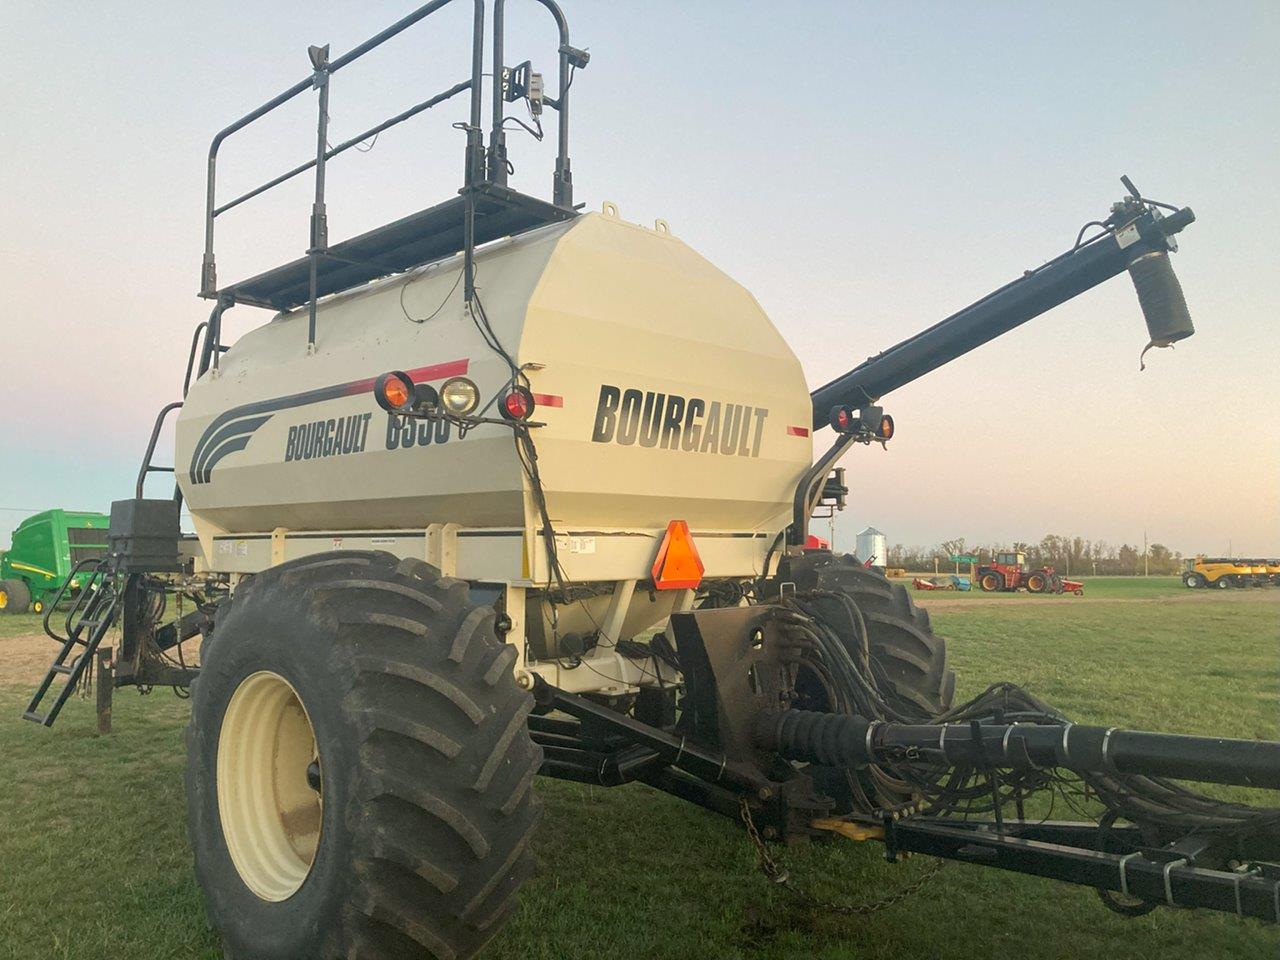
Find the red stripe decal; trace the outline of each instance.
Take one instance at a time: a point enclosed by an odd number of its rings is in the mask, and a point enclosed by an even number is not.
[[[798,426],[787,426],[787,435],[801,437],[807,437],[811,434],[809,428]]]
[[[539,406],[559,408],[563,408],[564,402],[563,397],[558,395],[542,394],[535,393],[533,396],[535,404]]]
[[[414,383],[422,383],[465,375],[469,367],[469,359],[462,359],[412,369],[404,371]],[[344,385],[345,395],[353,395],[373,390],[377,377],[354,381]]]

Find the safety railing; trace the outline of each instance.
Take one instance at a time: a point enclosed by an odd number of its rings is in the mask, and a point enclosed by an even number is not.
[[[204,251],[201,275],[201,297],[220,299],[214,246],[215,220],[221,215],[306,172],[314,170],[314,189],[308,250],[310,295],[309,300],[308,350],[314,346],[319,259],[329,248],[325,188],[326,162],[381,133],[465,92],[469,92],[469,119],[464,126],[466,137],[463,195],[463,240],[467,298],[471,297],[475,240],[475,189],[488,182],[505,187],[508,170],[504,128],[504,90],[509,89],[502,61],[504,41],[504,0],[495,0],[492,135],[487,165],[482,124],[482,100],[485,0],[472,0],[471,76],[333,147],[328,144],[328,107],[331,79],[335,73],[452,2],[448,0],[432,0],[336,59],[330,59],[328,45],[308,48],[314,72],[220,131],[212,140],[208,157]],[[317,90],[316,156],[221,204],[217,197],[217,159],[222,144],[231,136],[309,90]],[[572,178],[568,149],[568,96],[574,70],[586,64],[587,54],[570,46],[567,21],[555,0],[537,0],[554,18],[559,34],[559,87],[557,97],[542,100],[558,112],[558,145],[553,187],[553,204],[566,210],[572,208]],[[213,362],[216,367],[219,339],[212,323]]]

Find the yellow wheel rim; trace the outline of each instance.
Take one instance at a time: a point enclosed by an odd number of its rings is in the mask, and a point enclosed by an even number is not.
[[[262,900],[279,903],[296,893],[310,872],[321,836],[322,802],[319,777],[308,778],[308,767],[319,762],[316,739],[307,713],[294,687],[280,675],[262,670],[243,679],[226,707],[218,744],[216,782],[221,826],[231,858],[244,884]]]
[[[7,591],[0,589],[0,611],[7,608],[9,599]]]

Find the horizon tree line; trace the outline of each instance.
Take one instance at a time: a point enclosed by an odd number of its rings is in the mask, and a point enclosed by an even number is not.
[[[1145,562],[1142,547],[1126,543],[1115,545],[1103,540],[1093,541],[1085,538],[1046,534],[1037,542],[1019,541],[970,546],[964,537],[945,540],[931,547],[895,544],[888,548],[888,566],[916,570],[933,570],[936,558],[940,569],[947,569],[952,555],[974,555],[980,563],[990,562],[999,552],[1024,551],[1030,567],[1053,566],[1061,575],[1104,575],[1175,574],[1181,571],[1183,555],[1160,543],[1151,543],[1147,548]]]

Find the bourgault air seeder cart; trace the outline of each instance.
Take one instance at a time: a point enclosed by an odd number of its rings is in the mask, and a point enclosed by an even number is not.
[[[45,621],[62,648],[26,716],[51,725],[111,625],[121,625],[113,685],[190,687],[187,809],[198,878],[231,958],[468,958],[499,930],[531,868],[538,774],[609,786],[639,781],[736,820],[761,842],[847,835],[881,840],[890,861],[909,851],[1095,886],[1113,909],[1137,914],[1164,903],[1280,920],[1280,812],[1213,801],[1178,780],[1280,788],[1280,743],[1165,735],[1079,725],[1010,683],[957,705],[944,642],[902,589],[850,557],[804,549],[811,515],[842,506],[847,491],[834,465],[853,447],[893,436],[878,398],[1122,272],[1132,275],[1154,344],[1166,345],[1193,332],[1168,254],[1193,213],[1143,198],[1134,187],[1063,254],[811,393],[795,355],[749,293],[657,223],[651,229],[575,206],[568,145],[571,83],[587,64],[554,0],[540,0],[560,31],[555,96],[529,64],[505,65],[502,0],[474,3],[471,76],[360,135],[330,146],[326,105],[337,72],[450,2],[435,0],[339,58],[311,47],[312,74],[218,134],[210,152],[202,294],[215,305],[194,336],[183,394],[157,421],[133,498],[113,504],[109,554],[65,617]],[[341,243],[327,240],[325,164],[377,133],[456,96],[468,103],[462,190],[440,204]],[[316,187],[306,256],[242,282],[219,286],[213,247],[215,218],[276,184],[311,171]],[[222,142],[278,106],[314,90],[320,104],[316,157],[236,199],[216,195],[215,164]],[[555,110],[558,144],[550,203],[509,187],[513,103],[532,132]],[[1088,795],[1101,811],[1099,822],[1041,822],[1023,817],[1025,798],[1049,789]],[[174,497],[143,498],[163,417],[177,408]],[[228,347],[221,340],[223,314],[234,305],[267,308],[275,317]],[[185,639],[202,639],[199,669],[177,656]],[[179,533],[179,503],[190,509],[195,536]],[[482,82],[494,75],[486,127]]]

